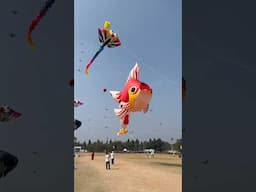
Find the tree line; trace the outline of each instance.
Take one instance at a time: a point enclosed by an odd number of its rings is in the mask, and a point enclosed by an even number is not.
[[[87,151],[104,152],[105,150],[110,151],[114,150],[115,151],[122,151],[126,148],[128,150],[132,152],[143,152],[144,149],[153,149],[157,152],[167,152],[168,150],[172,150],[181,151],[182,140],[181,139],[177,139],[172,145],[168,142],[164,141],[159,138],[157,139],[153,138],[146,141],[141,141],[137,139],[133,140],[127,139],[129,140],[123,141],[112,141],[111,139],[104,142],[100,140],[95,141],[93,142],[90,140],[82,142],[77,141],[75,137],[74,139],[74,145],[77,146],[81,146],[81,148],[87,150]]]

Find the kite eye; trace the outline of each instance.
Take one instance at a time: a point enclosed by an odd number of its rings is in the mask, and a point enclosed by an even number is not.
[[[138,89],[134,86],[130,88],[131,93],[135,93],[137,90]]]

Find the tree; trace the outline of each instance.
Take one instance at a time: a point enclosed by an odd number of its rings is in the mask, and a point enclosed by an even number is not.
[[[86,149],[86,142],[84,141],[82,145],[82,148],[85,149]]]
[[[181,148],[180,147],[182,144],[182,140],[181,139],[177,139],[177,140],[173,145],[173,150],[175,150],[181,152]]]

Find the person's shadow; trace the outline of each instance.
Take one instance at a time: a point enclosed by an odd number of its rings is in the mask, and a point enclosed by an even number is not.
[[[112,167],[111,170],[119,170],[119,168],[117,167]]]

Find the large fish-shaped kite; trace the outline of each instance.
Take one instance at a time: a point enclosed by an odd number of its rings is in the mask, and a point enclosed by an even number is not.
[[[47,0],[45,3],[45,4],[41,9],[39,13],[32,21],[29,27],[28,36],[28,38],[27,39],[30,46],[33,47],[35,46],[32,39],[32,34],[33,30],[34,30],[41,20],[46,14],[49,9],[53,4],[56,1],[54,0]]]
[[[12,170],[17,166],[18,162],[18,161],[17,157],[16,157],[9,153],[4,151],[0,151],[0,179],[3,176],[4,177]]]
[[[145,113],[148,111],[149,107],[149,103],[152,97],[152,89],[146,83],[140,82],[139,77],[139,67],[137,63],[136,63],[132,70],[131,70],[123,90],[121,91],[110,91],[110,93],[114,99],[118,102],[119,102],[119,109],[114,109],[114,111],[117,117],[120,118],[120,123],[122,127],[117,133],[118,136],[121,135],[128,133],[127,125],[129,124],[129,117],[131,112],[137,112],[142,111]]]
[[[15,111],[9,107],[7,106],[0,106],[0,121],[5,122],[17,119],[18,118],[23,114],[20,113]]]
[[[99,36],[99,40],[101,44],[100,48],[99,49],[93,57],[88,63],[86,66],[85,70],[85,74],[88,75],[88,71],[90,66],[91,66],[93,62],[100,53],[104,48],[106,46],[110,48],[117,47],[121,45],[120,39],[119,39],[118,35],[111,30],[110,31],[110,27],[111,23],[109,21],[105,21],[104,26],[104,28],[99,28],[98,30]]]

